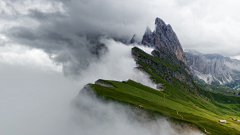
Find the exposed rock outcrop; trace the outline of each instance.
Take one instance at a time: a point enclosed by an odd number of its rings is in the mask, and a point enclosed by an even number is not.
[[[130,41],[130,44],[132,44],[136,42],[136,36],[135,33]]]
[[[96,81],[95,84],[107,87],[114,87],[112,84],[107,82],[100,79]]]
[[[192,72],[195,78],[202,80],[206,83],[211,84],[220,84],[227,85],[233,83],[238,80],[240,79],[240,61],[231,59],[229,57],[225,57],[221,55],[215,54],[202,54],[196,51],[190,50],[189,50],[185,52],[185,53],[188,60],[188,65],[189,63]],[[233,84],[232,88],[235,87]]]
[[[181,45],[177,37],[177,36],[170,25],[168,24],[167,26],[165,23],[162,19],[158,18],[156,18],[155,22],[156,28],[154,32],[152,32],[148,27],[146,30],[145,34],[143,35],[142,44],[148,46],[152,47],[156,47],[157,50],[165,51],[169,51],[168,52],[176,55],[178,59],[182,61],[189,67],[187,61],[187,59],[184,53]]]
[[[181,45],[175,33],[170,25],[166,25],[164,21],[160,18],[156,18],[155,23],[156,27],[154,31],[152,32],[148,26],[143,36],[141,44],[146,46],[155,48],[155,49],[151,54],[153,55],[142,55],[138,54],[143,50],[134,49],[133,48],[132,53],[136,61],[144,63],[151,66],[154,71],[152,71],[152,69],[148,69],[148,70],[157,74],[170,83],[174,83],[174,78],[176,78],[182,82],[185,83],[193,88],[194,88],[194,84],[192,83],[194,80],[191,71],[187,62],[187,59],[184,53]],[[157,62],[152,59],[156,59],[157,58],[161,62]],[[151,57],[156,57],[154,58],[149,58]],[[138,68],[142,68],[144,67],[140,67]]]
[[[153,33],[150,29],[151,28],[147,27],[142,39],[142,44],[149,47],[154,47],[155,45],[154,46],[153,41],[151,41],[153,37],[154,34]]]
[[[152,56],[146,53],[140,49],[138,48],[133,48],[132,50],[132,54],[134,58],[137,62],[141,71],[142,68],[146,68],[148,67],[143,67],[138,63],[140,62],[144,63],[152,67],[152,69],[146,69],[162,77],[163,79],[172,84],[175,83],[174,77],[175,78],[184,83],[185,83],[191,87],[194,88],[194,84],[192,83],[193,79],[193,76],[186,71],[188,71],[186,65],[181,61],[177,59],[175,55],[169,54],[167,51],[166,53],[159,51],[155,50],[152,52]],[[155,61],[154,58],[159,58],[160,62]]]

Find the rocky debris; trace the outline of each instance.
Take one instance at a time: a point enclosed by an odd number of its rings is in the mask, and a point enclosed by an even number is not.
[[[142,44],[150,47],[154,47],[158,50],[164,51],[168,51],[170,53],[175,54],[178,59],[184,62],[187,67],[189,67],[187,61],[187,59],[184,53],[181,45],[177,37],[177,36],[170,25],[168,24],[167,26],[165,23],[162,19],[158,18],[156,18],[155,22],[156,28],[154,32],[153,32],[147,27],[145,34],[143,36],[142,40]]]

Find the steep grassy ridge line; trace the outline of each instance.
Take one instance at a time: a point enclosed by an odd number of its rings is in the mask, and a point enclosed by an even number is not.
[[[139,66],[138,69],[150,75],[151,80],[157,84],[160,83],[164,85],[164,91],[159,91],[131,80],[124,82],[101,80],[96,82],[101,82],[105,85],[97,84],[89,84],[90,87],[99,95],[106,97],[106,100],[115,100],[139,106],[145,109],[154,111],[160,114],[164,114],[177,120],[197,125],[201,130],[207,134],[217,135],[220,134],[228,134],[235,135],[240,134],[240,123],[231,119],[231,118],[240,119],[240,97],[211,92],[204,89],[194,82],[192,75],[187,73],[185,65],[177,65],[178,61],[171,60],[174,56],[170,57],[164,54],[161,57],[157,56],[151,56],[140,49],[135,47],[132,50],[134,58]],[[227,124],[219,123],[221,119],[227,120]]]
[[[174,86],[181,90],[183,90],[186,92],[190,92],[194,94],[198,95],[199,92],[203,94],[212,100],[212,95],[211,97],[209,93],[214,93],[213,95],[217,94],[220,98],[216,98],[216,101],[221,102],[228,103],[229,101],[232,103],[239,103],[240,105],[240,101],[235,99],[239,99],[238,97],[234,97],[230,95],[225,95],[222,98],[223,94],[219,94],[212,92],[207,91],[194,82],[192,76],[187,74],[185,70],[170,59],[166,58],[165,59],[152,56],[146,53],[142,50],[136,47],[135,47],[131,50],[133,51],[133,55],[139,66],[138,69],[142,70],[150,75],[152,80],[156,83],[159,83],[164,80],[165,81],[169,82],[170,84],[169,86],[173,85]],[[167,70],[163,70],[159,69],[159,67],[164,68],[168,68],[174,71],[178,72],[178,74],[182,75],[183,78],[186,77],[188,78],[188,81],[190,81],[193,87],[189,86],[187,82],[186,84],[185,81],[181,81],[181,80],[173,76],[174,73]],[[227,101],[228,97],[230,97],[229,100],[228,99]]]
[[[178,79],[173,76],[170,75],[161,70],[157,70],[160,69],[156,66],[160,66],[163,67],[161,63],[163,63],[161,58],[156,57],[152,56],[146,53],[140,49],[136,47],[132,49],[137,55],[137,59],[135,59],[139,65],[138,69],[142,70],[150,75],[152,80],[156,83],[160,83],[166,81],[172,84],[166,84],[172,94],[171,96],[174,97],[178,97],[187,101],[187,102],[191,102],[201,108],[207,109],[217,114],[227,114],[232,115],[232,112],[237,113],[239,113],[240,109],[240,97],[233,96],[229,95],[225,95],[218,93],[207,91],[201,87],[197,84],[191,79],[190,80],[193,87],[189,86],[185,82]],[[188,95],[192,95],[193,99],[193,100],[182,96],[180,95],[184,95],[180,92],[189,93]],[[168,62],[170,66],[170,63],[174,64],[176,62],[170,61],[172,60],[165,59],[164,63],[167,65]],[[216,106],[226,109],[223,111],[218,111],[213,107]],[[205,105],[212,106],[205,103],[207,102],[211,101],[214,105],[210,108]],[[158,63],[156,60],[156,63],[152,64],[148,62],[152,60],[153,59],[158,59]],[[183,68],[178,67],[178,72],[184,72]],[[188,77],[190,78],[193,76],[189,75]],[[136,58],[135,54],[133,54],[135,58]],[[147,59],[148,60],[143,60],[143,59]],[[177,90],[174,89],[177,88]],[[185,73],[180,73],[183,74]]]
[[[171,84],[166,87],[170,88],[169,87],[172,89],[167,89],[164,91],[168,94],[168,90],[172,93],[171,97],[177,96],[182,97],[179,95],[184,95],[180,92],[188,93],[188,95],[192,98],[188,98],[188,96],[184,97],[184,100],[196,106],[214,113],[217,115],[224,115],[225,120],[230,118],[228,117],[232,115],[235,116],[240,116],[239,114],[240,108],[239,103],[240,105],[240,98],[235,96],[225,95],[217,93],[206,91],[206,90],[202,88],[192,80],[191,80],[194,87],[191,87],[186,83],[180,79],[174,77],[166,73],[162,70],[157,70],[160,69],[156,66],[160,66],[163,67],[163,65],[167,66],[167,64],[171,65],[167,68],[171,68],[174,71],[182,72],[185,76],[185,72],[182,68],[175,66],[170,66],[176,64],[171,60],[167,59],[158,59],[158,61],[156,61],[157,58],[146,53],[140,49],[136,47],[132,49],[135,59],[139,65],[138,69],[142,70],[150,75],[152,80],[157,83],[161,83],[165,81],[165,80],[171,83]],[[154,61],[156,63],[152,64],[154,62],[148,62],[150,61]],[[179,69],[174,69],[173,67],[177,67]],[[178,89],[176,89],[172,88],[174,87]],[[195,88],[195,92],[193,88]],[[239,129],[239,127],[235,129]],[[211,102],[211,104],[208,103]],[[232,122],[235,123],[235,121]],[[137,58],[136,56],[137,53]],[[193,76],[188,76],[191,77]]]
[[[177,59],[177,57],[173,54],[169,53],[166,48],[163,52],[163,49],[159,51],[155,50],[152,53],[152,55],[150,55],[146,53],[142,50],[136,47],[132,48],[132,54],[134,58],[137,62],[140,68],[146,67],[149,71],[154,73],[162,78],[168,82],[172,84],[176,82],[175,81],[172,77],[176,78],[182,82],[183,82],[193,88],[195,88],[195,87],[192,82],[194,81],[193,77],[190,72],[188,67],[182,61]]]
[[[186,99],[194,101],[193,95],[190,95],[181,91],[179,92],[183,95],[176,98],[172,98],[168,91],[172,90],[173,88],[166,86],[166,91],[158,91],[130,80],[126,82],[108,81],[105,82],[110,83],[116,87],[106,87],[94,84],[90,84],[90,86],[98,95],[102,95],[106,97],[128,103],[140,106],[145,109],[155,111],[162,114],[167,115],[173,118],[181,121],[188,122],[192,123],[196,125],[204,132],[206,131],[212,134],[239,134],[240,131],[235,130],[240,128],[240,124],[236,122],[228,120],[230,124],[223,124],[218,122],[219,119],[225,119],[229,116],[222,115],[218,115],[208,110],[211,110],[209,109],[200,108],[197,102],[203,101],[203,99],[199,99],[199,101],[193,102],[187,102],[184,100]],[[210,108],[215,105],[209,102],[204,106],[209,106]],[[167,82],[163,82],[164,86],[168,84]],[[222,108],[215,107],[216,110]],[[176,87],[174,90],[179,91]],[[233,117],[237,118],[233,114],[232,118]],[[186,98],[180,98],[184,96]],[[232,127],[233,124],[236,127]]]

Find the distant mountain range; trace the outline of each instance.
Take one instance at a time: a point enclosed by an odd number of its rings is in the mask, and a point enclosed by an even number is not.
[[[236,90],[240,90],[240,60],[232,59],[229,57],[225,57],[221,55],[217,54],[203,54],[194,50],[187,50],[186,49],[185,54],[188,60],[188,63],[193,74],[196,79],[200,82],[210,84],[214,84],[219,85],[219,84],[228,86]]]

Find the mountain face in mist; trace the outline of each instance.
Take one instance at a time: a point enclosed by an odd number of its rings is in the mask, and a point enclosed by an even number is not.
[[[196,83],[193,75],[191,71],[192,65],[199,69],[205,73],[223,74],[227,77],[237,78],[238,71],[233,69],[238,69],[238,62],[223,57],[219,55],[207,55],[203,57],[190,57],[191,63],[191,69],[188,64],[187,57],[184,53],[180,43],[176,35],[170,25],[166,25],[161,19],[157,18],[155,21],[156,27],[153,33],[148,27],[140,44],[135,35],[129,43],[137,43],[139,46],[134,47],[117,42],[118,45],[124,45],[124,49],[119,46],[108,46],[109,50],[106,57],[102,60],[108,60],[109,56],[109,63],[103,62],[105,68],[101,67],[102,72],[100,77],[106,74],[112,78],[124,78],[124,81],[108,80],[99,79],[95,84],[90,83],[84,87],[77,99],[76,108],[80,108],[82,115],[78,112],[77,115],[84,116],[79,120],[84,122],[86,116],[86,122],[91,121],[85,127],[92,127],[86,132],[90,135],[92,130],[96,134],[101,133],[102,124],[104,128],[109,127],[106,133],[101,134],[117,133],[122,134],[153,134],[180,134],[187,134],[175,128],[180,133],[159,133],[163,130],[152,130],[151,124],[152,122],[157,129],[164,126],[161,124],[155,124],[154,121],[160,120],[154,117],[156,112],[167,116],[174,120],[178,120],[173,124],[182,127],[180,122],[186,123],[190,123],[191,131],[194,124],[200,135],[204,133],[213,135],[226,134],[239,134],[240,126],[236,124],[239,114],[239,110],[240,97],[236,96],[231,96],[214,92],[220,89],[224,91],[221,86],[212,88],[213,90],[208,90]],[[118,115],[120,110],[110,109],[119,104],[128,107],[123,115],[124,116],[116,115],[115,111]],[[147,133],[138,133],[142,127],[138,127],[142,124],[146,127],[150,127],[150,131],[146,129]],[[224,119],[230,117],[233,119],[227,121],[228,125],[219,122],[218,119]],[[104,43],[113,45],[115,41],[107,39]],[[130,120],[137,124],[137,126],[128,126]],[[142,109],[148,113],[147,117],[143,116]],[[91,103],[93,97],[96,93],[96,98],[101,100],[95,100]],[[141,118],[146,118],[150,123],[145,123]],[[100,106],[99,102],[103,99],[104,104]],[[84,93],[90,97],[86,101]],[[133,108],[137,109],[137,113],[133,114]],[[106,102],[104,101],[109,101],[109,106],[105,106]],[[123,130],[118,131],[119,127],[124,127]],[[118,104],[113,104],[116,99]],[[139,118],[134,116],[141,114]],[[123,53],[118,55],[118,51]],[[202,54],[196,52],[198,56]],[[152,47],[151,48],[143,47],[144,46]],[[119,121],[114,118],[120,118]],[[127,127],[134,130],[128,130]],[[114,68],[111,68],[116,65],[119,64]],[[206,84],[206,88],[210,87]],[[123,133],[120,131],[128,131]],[[188,134],[196,134],[192,132]],[[108,70],[110,68],[114,70]],[[78,98],[84,98],[82,100]]]
[[[221,55],[215,54],[202,54],[196,51],[190,50],[185,52],[186,55],[188,60],[188,63],[195,78],[196,78],[203,81],[208,84],[221,84],[229,86],[233,88],[238,89],[240,82],[239,84],[240,74],[240,61],[238,60],[230,59],[229,57],[225,57]]]
[[[169,51],[169,53],[175,54],[179,60],[183,61],[188,67],[187,59],[184,53],[181,45],[177,37],[177,36],[170,25],[168,24],[167,26],[165,23],[162,19],[158,18],[156,18],[155,23],[156,27],[154,31],[153,32],[148,28],[147,28],[142,40],[142,44],[151,47],[156,47],[158,50]]]
[[[174,83],[174,78],[176,78],[182,82],[194,88],[194,86],[192,82],[193,81],[193,77],[191,71],[187,62],[187,59],[184,53],[180,43],[175,33],[170,25],[166,25],[163,20],[159,19],[161,18],[156,18],[155,22],[156,26],[156,28],[153,33],[147,26],[147,28],[145,33],[143,36],[141,44],[145,46],[152,47],[156,49],[151,53],[154,58],[148,57],[143,57],[140,55],[142,52],[136,48],[132,50],[132,54],[134,57],[136,61],[140,61],[154,68],[155,73],[163,78],[168,82],[172,84]],[[162,60],[160,61],[155,61],[155,58],[160,59]],[[143,67],[137,67],[140,69]]]

